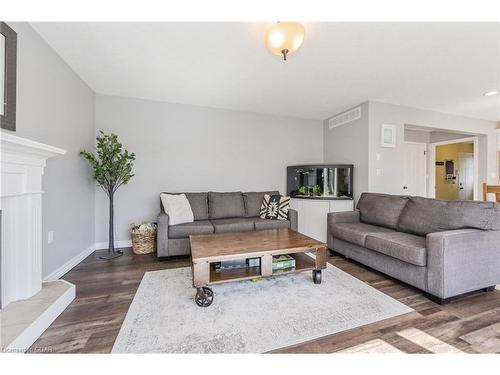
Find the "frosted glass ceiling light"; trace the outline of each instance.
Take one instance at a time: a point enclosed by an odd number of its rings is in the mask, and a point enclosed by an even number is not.
[[[283,56],[283,57],[286,62],[287,55],[296,51],[302,44],[304,40],[305,30],[302,24],[295,22],[278,22],[268,30],[265,40],[267,48],[274,54]]]

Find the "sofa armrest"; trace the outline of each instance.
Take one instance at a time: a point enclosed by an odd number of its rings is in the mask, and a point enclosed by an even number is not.
[[[290,222],[290,229],[295,230],[293,231],[298,231],[298,211],[293,209],[289,209],[288,214],[288,218]]]
[[[169,256],[168,247],[168,235],[169,217],[163,210],[158,214],[157,221],[158,226],[157,231],[157,257],[164,257]]]
[[[339,223],[352,223],[359,222],[360,220],[360,215],[359,211],[347,211],[345,212],[336,212],[328,213],[327,218],[327,222],[329,228],[331,224]]]
[[[485,231],[474,229],[462,229],[428,234],[426,238],[427,256],[427,292],[440,298],[446,298],[492,286],[500,283],[500,231]]]
[[[334,249],[334,238],[332,233],[332,229],[335,224],[340,223],[353,223],[360,222],[360,215],[359,211],[348,211],[344,212],[333,212],[327,214],[327,245],[329,249]]]

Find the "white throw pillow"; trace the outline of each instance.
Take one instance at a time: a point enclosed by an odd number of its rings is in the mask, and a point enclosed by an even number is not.
[[[161,194],[160,196],[163,207],[165,212],[169,217],[169,225],[173,225],[192,222],[194,221],[194,216],[189,202],[185,194]]]

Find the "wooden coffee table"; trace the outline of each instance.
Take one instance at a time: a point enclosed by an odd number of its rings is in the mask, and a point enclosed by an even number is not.
[[[275,229],[269,230],[229,233],[220,233],[205,235],[196,235],[190,236],[192,263],[193,285],[197,290],[195,301],[200,307],[207,307],[212,303],[214,296],[213,291],[206,286],[215,284],[288,274],[295,272],[312,271],[313,280],[315,284],[321,284],[321,270],[326,268],[326,251],[327,245],[290,229]],[[216,272],[215,263],[219,261],[261,257],[260,266]],[[287,254],[294,258],[296,265],[293,270],[273,272],[272,265],[273,256]],[[315,259],[307,255],[307,252],[315,253]]]

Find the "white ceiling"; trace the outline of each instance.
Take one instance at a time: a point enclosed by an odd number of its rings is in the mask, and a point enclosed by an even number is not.
[[[97,93],[115,95],[314,119],[323,119],[366,100],[374,100],[485,119],[500,121],[500,95],[484,98],[483,93],[500,87],[500,38],[499,23],[306,23],[306,37],[302,48],[285,63],[265,49],[263,38],[269,24],[241,23],[32,23],[33,27],[81,77]]]

